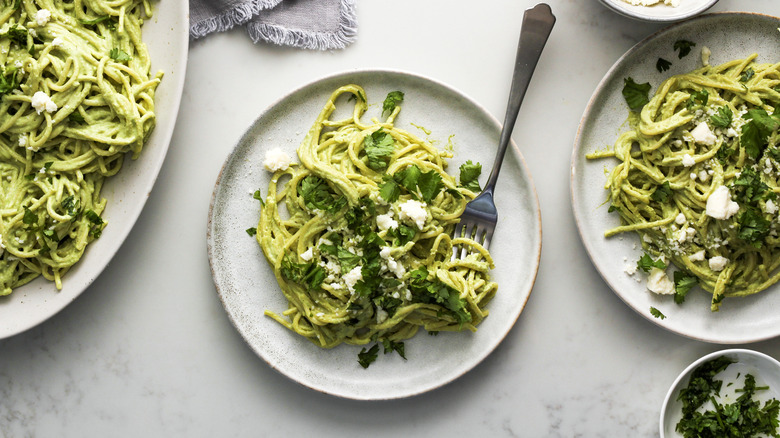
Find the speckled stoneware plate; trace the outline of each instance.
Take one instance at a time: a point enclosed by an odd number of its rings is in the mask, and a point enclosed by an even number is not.
[[[772,398],[780,399],[780,362],[770,356],[756,351],[744,349],[728,349],[707,354],[692,363],[675,379],[666,396],[661,409],[660,420],[660,438],[683,438],[675,429],[677,424],[682,418],[682,403],[677,400],[680,390],[688,386],[692,372],[704,363],[725,355],[735,361],[723,371],[716,375],[716,379],[723,382],[719,397],[720,403],[734,403],[741,394],[738,390],[744,387],[744,379],[746,374],[751,374],[755,377],[757,387],[768,386],[766,390],[756,391],[753,399],[759,401],[762,405],[768,400]]]
[[[441,83],[409,73],[393,71],[355,71],[330,76],[295,90],[268,108],[249,128],[226,161],[215,187],[208,222],[208,254],[217,291],[232,322],[253,350],[279,372],[306,386],[325,393],[352,399],[393,399],[419,394],[450,382],[474,367],[494,350],[512,327],[529,297],[538,268],[541,245],[541,224],[537,195],[522,157],[514,144],[503,166],[496,196],[500,218],[491,249],[496,265],[491,275],[499,285],[498,294],[489,305],[490,315],[480,325],[477,332],[444,333],[431,337],[422,332],[406,342],[406,362],[395,354],[382,355],[366,370],[357,363],[358,346],[343,345],[329,350],[322,349],[262,314],[267,309],[280,313],[288,307],[258,244],[245,230],[258,224],[260,204],[251,197],[256,189],[266,190],[271,175],[262,166],[266,150],[278,146],[292,156],[331,93],[340,86],[351,83],[361,85],[366,90],[369,108],[364,120],[378,115],[387,92],[400,89],[405,95],[397,125],[443,148],[451,137],[455,151],[449,169],[456,172],[459,165],[469,159],[483,163],[483,181],[489,172],[498,141],[500,125],[485,109],[457,91]],[[346,103],[344,111],[353,105]]]
[[[154,15],[143,26],[143,38],[150,52],[153,71],[162,70],[165,75],[157,90],[155,99],[157,124],[138,159],[132,161],[128,155],[121,171],[106,182],[101,194],[107,199],[107,206],[103,217],[109,222],[101,237],[88,246],[83,257],[64,277],[62,290],[58,291],[53,283],[40,278],[15,290],[10,296],[0,297],[0,339],[14,335],[37,325],[54,315],[76,299],[100,274],[118,250],[134,225],[148,198],[166,155],[177,117],[185,76],[189,39],[189,28],[188,3],[176,1],[153,1]]]
[[[646,290],[645,276],[640,272],[630,277],[625,271],[626,265],[635,264],[641,255],[641,246],[635,233],[605,239],[604,231],[620,224],[617,214],[609,214],[605,186],[608,170],[616,164],[616,160],[587,161],[586,153],[611,147],[619,135],[627,129],[628,108],[622,95],[623,79],[630,76],[638,83],[648,82],[655,87],[670,75],[683,73],[702,66],[700,51],[705,46],[711,49],[710,64],[714,65],[758,53],[758,62],[780,62],[779,19],[764,15],[740,13],[719,13],[699,17],[672,26],[640,42],[619,59],[597,87],[582,117],[575,143],[571,165],[571,190],[574,213],[583,242],[595,266],[609,285],[628,305],[650,321],[679,334],[704,341],[729,344],[751,342],[774,337],[780,334],[780,285],[775,285],[766,291],[749,297],[725,299],[719,313],[709,311],[711,295],[697,288],[688,294],[684,305],[676,305],[670,296],[659,297]],[[687,58],[678,59],[672,45],[681,38],[697,43]],[[656,70],[656,62],[659,57],[672,61],[671,69],[663,73]],[[652,305],[668,317],[662,320],[652,317],[649,310]]]
[[[679,6],[673,6],[665,4],[663,0],[658,4],[650,6],[634,5],[622,0],[601,0],[602,3],[614,11],[624,16],[643,21],[660,23],[681,21],[703,13],[716,4],[718,0],[680,0]]]

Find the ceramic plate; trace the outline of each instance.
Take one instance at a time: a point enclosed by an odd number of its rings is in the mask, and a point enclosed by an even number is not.
[[[153,2],[154,16],[143,26],[143,38],[150,52],[153,71],[162,70],[165,75],[156,92],[156,106],[157,124],[138,160],[126,159],[122,169],[116,176],[109,178],[103,189],[102,194],[108,202],[104,215],[109,224],[100,238],[89,245],[83,257],[64,277],[62,290],[58,291],[53,283],[40,278],[15,290],[10,296],[0,297],[0,339],[19,333],[41,323],[61,310],[80,295],[102,271],[119,248],[136,221],[149,195],[164,160],[175,124],[184,82],[189,39],[188,30],[188,2],[168,1]]]
[[[638,83],[648,82],[655,87],[666,77],[695,69],[702,65],[700,50],[705,46],[711,49],[710,64],[714,65],[758,53],[760,62],[780,62],[780,46],[778,42],[780,19],[757,14],[723,13],[703,16],[667,28],[639,43],[622,56],[608,72],[596,89],[583,115],[577,135],[571,163],[571,190],[574,213],[583,242],[595,266],[612,289],[633,309],[653,322],[672,331],[695,339],[720,343],[745,343],[774,337],[780,334],[780,314],[774,310],[780,307],[780,284],[760,293],[746,298],[726,298],[719,312],[713,313],[709,311],[711,295],[697,288],[688,294],[684,305],[677,306],[670,297],[659,297],[646,290],[644,274],[626,275],[626,265],[635,264],[641,254],[641,247],[635,233],[605,239],[604,231],[620,224],[617,214],[608,214],[607,193],[604,187],[608,170],[616,164],[615,160],[586,160],[585,154],[612,146],[620,133],[627,130],[628,108],[621,93],[624,78],[631,77]],[[674,42],[681,39],[696,42],[694,50],[681,60],[672,49]],[[672,61],[671,69],[663,73],[657,71],[655,65],[659,57]],[[649,310],[652,305],[668,317],[663,320],[652,317]]]
[[[477,332],[447,333],[431,336],[421,332],[406,343],[406,362],[397,355],[381,355],[367,370],[358,366],[357,355],[362,347],[343,345],[330,350],[321,349],[299,335],[288,330],[262,313],[267,309],[280,313],[289,307],[257,242],[244,231],[258,224],[260,203],[251,197],[258,188],[266,192],[270,174],[262,166],[266,150],[279,146],[294,158],[296,148],[332,92],[340,86],[351,83],[364,87],[370,107],[363,120],[379,115],[382,102],[389,91],[402,90],[405,95],[397,125],[443,148],[451,137],[455,155],[448,168],[457,172],[458,166],[469,159],[483,163],[483,181],[489,172],[499,137],[499,123],[476,103],[446,85],[409,73],[389,71],[360,71],[339,74],[322,79],[294,91],[267,109],[246,132],[224,164],[214,190],[208,224],[208,253],[217,291],[232,322],[251,348],[272,367],[301,384],[326,393],[353,399],[389,399],[410,396],[441,386],[473,368],[498,345],[514,324],[529,297],[538,267],[541,245],[541,224],[537,197],[529,173],[515,145],[504,164],[496,197],[500,218],[491,250],[497,266],[490,275],[499,285],[498,294],[489,305],[490,314],[480,325]]]
[[[677,7],[665,4],[663,0],[659,3],[651,6],[633,5],[624,0],[601,0],[604,5],[616,12],[627,17],[649,22],[672,22],[679,21],[693,17],[704,12],[716,4],[718,0],[680,0],[679,5]]]

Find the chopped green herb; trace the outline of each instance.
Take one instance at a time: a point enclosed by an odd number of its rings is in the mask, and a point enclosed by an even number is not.
[[[654,317],[662,320],[666,318],[666,317],[661,311],[656,308],[651,306],[650,308],[650,312],[653,317],[654,315]]]
[[[390,91],[386,97],[383,103],[383,110],[382,115],[388,112],[392,112],[399,103],[403,101],[404,97],[404,93],[400,91]]]
[[[365,137],[363,142],[364,150],[368,158],[368,167],[378,172],[387,169],[391,156],[395,149],[395,141],[392,136],[387,133],[380,129]]]
[[[314,290],[319,289],[322,283],[327,276],[323,268],[319,266],[316,262],[304,263],[296,263],[291,261],[286,257],[282,262],[280,271],[283,277],[290,281],[298,283],[302,285],[308,286],[309,290]]]
[[[383,351],[385,355],[394,351],[398,353],[402,358],[406,360],[405,351],[405,347],[403,342],[398,342],[387,339],[383,339],[382,344],[383,342]]]
[[[358,355],[358,361],[360,365],[364,368],[368,368],[370,364],[374,362],[377,358],[378,353],[379,349],[379,345],[375,344],[371,349],[362,348],[360,353]]]
[[[247,234],[250,236],[256,236],[257,232],[257,228],[256,227],[253,227],[246,229]]]
[[[654,267],[660,269],[666,269],[666,264],[661,260],[656,260],[652,258],[649,254],[645,253],[638,261],[637,268],[647,273]]]
[[[24,224],[29,225],[37,224],[38,220],[38,218],[37,214],[33,213],[28,207],[24,207],[23,209],[24,215],[23,213],[23,218],[22,220]]]
[[[774,114],[770,115],[764,109],[758,108],[754,108],[749,110],[742,118],[750,120],[743,125],[740,137],[740,143],[750,157],[757,160],[761,155],[767,144],[767,139],[780,125],[780,116]]]
[[[707,90],[704,89],[692,92],[686,106],[690,109],[698,104],[702,106],[706,105],[708,101],[708,96],[709,94]]]
[[[696,44],[690,41],[681,39],[676,41],[673,45],[673,49],[678,52],[678,59],[681,59],[689,54],[691,50]]]
[[[628,105],[631,110],[636,111],[640,110],[643,106],[649,102],[648,94],[652,86],[648,83],[638,84],[630,77],[624,79],[624,86],[622,90],[622,94]]]
[[[655,191],[650,196],[651,200],[661,203],[665,203],[668,199],[672,192],[670,185],[668,181],[664,181],[662,185],[657,187]]]
[[[698,278],[688,273],[681,271],[675,271],[673,275],[675,293],[674,298],[675,303],[679,304],[683,303],[687,294],[698,282]]]
[[[738,225],[738,237],[744,241],[752,245],[757,248],[761,248],[765,239],[769,233],[771,222],[763,217],[762,213],[754,207],[747,206],[737,219]]]
[[[724,105],[724,106],[718,108],[717,112],[710,117],[710,121],[715,127],[726,128],[732,123],[733,113],[729,107]]]
[[[469,160],[459,167],[460,174],[459,175],[459,185],[476,193],[481,191],[478,179],[481,174],[482,166],[479,162],[473,164],[471,160]]]
[[[667,70],[671,67],[672,63],[669,61],[663,58],[658,58],[658,59],[656,63],[656,68],[659,72],[663,72]]]
[[[347,200],[342,195],[334,198],[335,194],[324,180],[319,177],[312,175],[308,175],[301,180],[299,187],[298,192],[302,197],[307,208],[313,210],[317,209],[322,210],[328,213],[334,213],[339,211],[347,204]]]
[[[753,69],[751,68],[746,69],[748,70],[743,71],[743,72],[740,76],[740,77],[739,81],[744,83],[751,79],[754,75],[755,73]]]
[[[110,50],[109,54],[110,58],[118,62],[126,62],[131,60],[132,59],[129,54],[117,48],[114,48]]]

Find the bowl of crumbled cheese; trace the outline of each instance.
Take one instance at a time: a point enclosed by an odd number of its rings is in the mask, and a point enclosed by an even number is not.
[[[704,12],[713,6],[719,0],[600,0],[604,5],[616,12],[627,17],[639,20],[651,22],[675,22],[690,18]]]

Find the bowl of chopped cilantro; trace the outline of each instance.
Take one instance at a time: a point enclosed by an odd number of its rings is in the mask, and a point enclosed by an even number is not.
[[[675,380],[665,398],[660,415],[660,438],[683,437],[780,437],[780,362],[765,354],[755,351],[743,349],[727,349],[706,355],[689,365]]]

